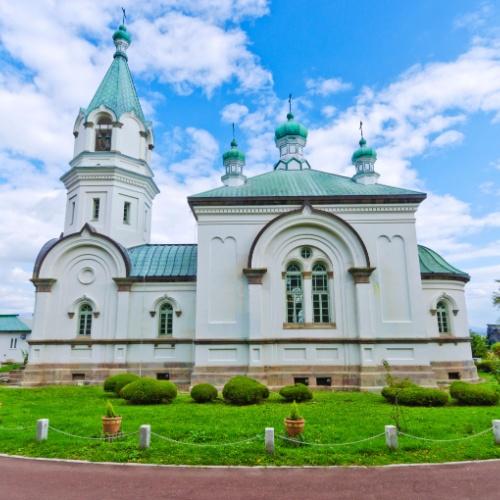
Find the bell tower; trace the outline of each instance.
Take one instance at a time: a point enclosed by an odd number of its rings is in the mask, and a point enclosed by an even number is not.
[[[75,123],[73,133],[75,137],[74,156],[70,163],[70,170],[60,177],[67,190],[67,201],[64,234],[79,232],[85,223],[91,224],[97,231],[110,237],[126,247],[147,243],[150,239],[152,201],[159,191],[153,179],[153,173],[149,165],[154,144],[151,123],[145,119],[128,64],[127,50],[131,42],[131,35],[123,23],[114,34],[113,39],[116,49],[110,66],[88,107],[80,110]]]

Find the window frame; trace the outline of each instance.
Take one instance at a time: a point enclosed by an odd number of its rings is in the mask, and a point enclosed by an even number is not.
[[[305,305],[303,271],[302,265],[296,261],[291,261],[286,265],[285,276],[285,314],[287,323],[296,324],[305,324]],[[293,288],[292,279],[295,279],[299,283]],[[300,289],[300,301],[299,298],[299,293],[293,292],[298,289]],[[289,270],[294,266],[296,266],[296,270]],[[297,305],[301,305],[298,308]]]
[[[92,200],[92,220],[94,221],[98,221],[100,216],[100,201],[101,201],[99,197],[93,197]]]
[[[109,115],[106,114],[98,116],[95,128],[95,152],[102,152],[111,151],[111,147],[113,131],[113,123],[112,119]]]
[[[169,337],[173,336],[173,325],[174,307],[172,303],[168,301],[165,301],[159,304],[158,311],[158,325],[157,327],[158,337]]]
[[[83,302],[78,308],[78,312],[77,333],[78,337],[91,337],[92,333],[93,320],[94,310],[91,304],[87,302]]]
[[[438,329],[439,334],[441,335],[452,334],[451,320],[449,304],[447,300],[442,298],[437,301],[436,306],[436,318]]]
[[[129,225],[131,224],[130,219],[131,221],[131,202],[129,201],[124,201],[123,210],[123,214],[122,221],[123,219],[123,224]]]
[[[311,290],[312,312],[312,322],[315,324],[327,324],[331,323],[330,285],[329,280],[328,265],[322,261],[315,261],[311,267]],[[321,277],[323,282],[321,288],[323,289],[317,289],[316,278]],[[315,267],[321,266],[323,270],[319,271]],[[317,317],[317,310],[319,311]]]

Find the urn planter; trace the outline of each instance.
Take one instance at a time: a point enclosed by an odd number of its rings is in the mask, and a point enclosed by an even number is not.
[[[296,437],[304,432],[305,422],[304,418],[296,419],[285,418],[284,421],[286,431],[289,437]]]
[[[122,420],[122,416],[112,417],[108,417],[102,416],[103,431],[104,435],[109,436],[117,436],[120,431]]]

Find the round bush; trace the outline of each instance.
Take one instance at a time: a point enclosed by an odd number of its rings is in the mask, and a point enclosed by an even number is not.
[[[210,402],[216,399],[218,395],[218,391],[213,385],[206,383],[202,383],[194,386],[191,390],[190,394],[193,400],[194,400],[198,403],[203,403]]]
[[[108,377],[104,382],[104,391],[109,392],[113,392],[117,395],[119,395],[122,388],[130,383],[139,379],[140,378],[138,375],[131,373],[123,373]]]
[[[500,357],[500,342],[495,342],[491,347],[491,351],[498,357]]]
[[[313,393],[306,385],[298,383],[298,384],[286,386],[281,389],[279,393],[285,400],[289,402],[293,401],[300,402],[313,399]]]
[[[382,396],[390,403],[395,403],[398,398],[399,392],[403,389],[414,387],[419,387],[409,379],[401,379],[396,381],[390,385],[383,388],[381,392]]]
[[[158,404],[171,402],[177,395],[177,387],[172,382],[155,380],[151,378],[145,377],[128,384],[121,391],[120,395],[132,404]]]
[[[497,404],[500,398],[500,394],[491,387],[484,384],[472,384],[464,382],[453,382],[450,387],[450,393],[453,398],[457,400],[460,404],[465,405],[492,406]]]
[[[382,395],[388,402],[409,406],[444,406],[449,400],[448,394],[446,392],[436,389],[420,387],[408,379],[404,379],[398,381],[391,385],[383,388]]]
[[[269,391],[267,387],[256,380],[245,376],[237,376],[230,379],[225,385],[223,389],[223,396],[226,401],[232,404],[239,405],[247,405],[257,403],[269,397]]]

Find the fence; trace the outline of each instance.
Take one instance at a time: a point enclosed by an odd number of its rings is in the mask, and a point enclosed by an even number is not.
[[[260,434],[232,442],[212,443],[197,443],[177,440],[152,431],[150,425],[141,425],[139,430],[127,433],[122,433],[112,436],[104,436],[98,437],[77,435],[54,427],[50,425],[49,419],[39,419],[36,423],[36,440],[39,442],[48,440],[49,430],[58,434],[78,439],[97,441],[108,441],[138,435],[138,444],[140,449],[150,448],[152,435],[156,438],[176,445],[207,448],[237,446],[257,441],[263,440],[265,451],[272,455],[275,451],[276,441],[275,430],[271,427],[265,428],[264,435]],[[428,442],[447,443],[470,440],[486,434],[492,431],[495,444],[500,445],[500,420],[493,420],[491,426],[477,433],[462,437],[447,439],[437,439],[414,435],[400,431],[393,425],[386,425],[383,432],[374,435],[347,442],[320,443],[312,442],[281,435],[277,436],[279,440],[305,446],[329,448],[345,447],[367,442],[384,437],[387,448],[394,450],[399,447],[399,437]],[[21,427],[6,428],[0,427],[0,431],[20,431],[26,429]]]

